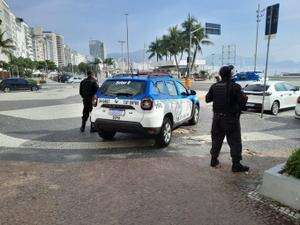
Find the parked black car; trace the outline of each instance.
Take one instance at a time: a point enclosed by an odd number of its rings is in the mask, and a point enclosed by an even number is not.
[[[9,79],[4,79],[0,84],[0,90],[6,92],[8,92],[14,90],[27,90],[36,91],[40,89],[41,88],[40,85],[38,85],[36,81],[32,80],[28,80],[21,78],[7,78]]]

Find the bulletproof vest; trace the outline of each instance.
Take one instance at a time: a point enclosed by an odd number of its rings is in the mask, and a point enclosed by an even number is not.
[[[86,78],[86,79],[83,80],[80,85],[82,97],[85,98],[90,98],[95,94],[94,91],[95,93],[94,87],[95,87],[94,83],[95,81],[91,79]]]
[[[222,113],[226,114],[227,113],[234,114],[239,112],[238,102],[234,99],[233,86],[234,85],[230,82],[219,82],[213,86],[213,111],[217,113]]]

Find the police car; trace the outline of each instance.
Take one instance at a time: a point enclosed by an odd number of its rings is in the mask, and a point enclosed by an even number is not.
[[[158,75],[153,74],[149,75],[119,75],[106,80],[99,89],[94,104],[94,108],[91,114],[91,121],[94,125],[100,137],[104,139],[111,139],[115,136],[116,132],[129,133],[138,133],[155,138],[158,147],[165,147],[169,145],[172,137],[172,130],[185,123],[192,125],[197,124],[199,119],[200,103],[195,91],[186,89],[181,82],[170,75]]]

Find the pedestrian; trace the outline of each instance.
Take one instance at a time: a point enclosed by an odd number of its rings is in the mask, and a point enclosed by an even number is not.
[[[232,81],[233,68],[229,66],[222,66],[219,72],[222,80],[216,83],[211,86],[207,95],[206,96],[206,103],[213,102],[213,118],[211,134],[212,141],[211,156],[211,167],[219,167],[219,161],[218,159],[225,135],[230,148],[230,152],[232,160],[232,172],[245,172],[249,170],[249,167],[243,165],[239,162],[242,160],[242,144],[241,137],[240,116],[241,108],[243,108],[247,101],[247,96],[242,93],[241,86],[233,82]]]
[[[80,88],[79,92],[83,100],[83,107],[84,105],[82,116],[82,124],[80,128],[81,133],[82,132],[86,131],[85,130],[86,123],[88,119],[93,108],[93,99],[99,88],[99,87],[95,78],[94,77],[93,73],[90,71],[88,71],[87,74],[87,78],[84,79],[80,84]],[[94,128],[91,124],[91,130],[89,131],[93,132],[94,130]]]

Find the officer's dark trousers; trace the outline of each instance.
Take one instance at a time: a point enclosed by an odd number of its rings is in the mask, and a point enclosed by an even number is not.
[[[212,139],[212,146],[211,153],[212,157],[218,158],[223,142],[225,135],[230,148],[230,152],[232,159],[233,163],[235,163],[239,162],[242,158],[242,151],[241,130],[239,116],[240,115],[229,115],[219,114],[215,113],[213,119],[211,135]]]
[[[87,121],[91,112],[93,108],[92,101],[92,99],[83,99],[83,107],[84,105],[83,112],[82,121],[85,122]]]

